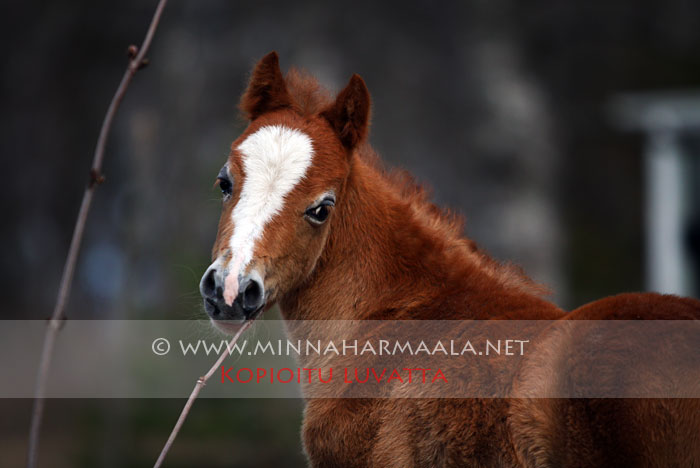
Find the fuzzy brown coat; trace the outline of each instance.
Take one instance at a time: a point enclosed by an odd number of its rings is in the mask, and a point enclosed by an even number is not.
[[[264,125],[285,125],[308,134],[314,142],[314,163],[306,177],[286,199],[285,210],[272,220],[255,252],[251,267],[264,272],[267,308],[278,302],[285,319],[461,320],[519,319],[523,320],[700,319],[700,301],[656,294],[627,294],[601,300],[567,313],[543,298],[545,292],[515,267],[494,262],[462,234],[462,220],[430,203],[425,192],[406,173],[384,171],[366,140],[371,102],[363,80],[356,74],[334,100],[309,76],[293,71],[283,78],[276,53],[270,53],[256,67],[240,105],[251,125],[233,145],[228,164],[237,182],[231,201],[225,203],[213,256],[224,255],[233,228],[229,219],[245,175],[236,148],[240,141]],[[303,444],[312,467],[605,467],[609,466],[700,467],[700,404],[699,400],[417,399],[310,399],[306,405],[303,427]],[[338,196],[334,209],[325,225],[311,229],[299,217],[311,196],[331,187]],[[523,371],[512,385],[556,385],[546,379],[552,363],[543,360]],[[549,342],[547,351],[554,354],[575,345],[563,338]]]

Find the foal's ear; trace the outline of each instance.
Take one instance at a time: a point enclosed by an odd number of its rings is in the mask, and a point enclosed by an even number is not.
[[[284,78],[279,66],[279,59],[276,52],[272,51],[263,57],[254,68],[249,85],[242,97],[240,107],[249,120],[253,120],[262,114],[280,108],[290,107],[292,103],[291,97],[287,89]]]
[[[351,150],[355,148],[366,136],[368,129],[370,109],[370,95],[365,83],[359,75],[354,74],[351,78],[348,84],[338,95],[334,103],[321,113],[331,124],[338,134],[345,147]]]

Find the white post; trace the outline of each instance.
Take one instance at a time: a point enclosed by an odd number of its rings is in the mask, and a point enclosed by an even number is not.
[[[649,133],[649,139],[645,152],[645,165],[647,192],[645,220],[647,235],[646,247],[647,251],[647,289],[652,291],[682,295],[690,294],[686,280],[688,271],[683,251],[683,229],[685,189],[682,151],[678,133],[670,128],[659,128]]]
[[[693,273],[700,273],[694,272],[688,258],[689,253],[685,245],[684,230],[693,208],[690,190],[698,181],[698,175],[689,173],[690,166],[681,137],[686,134],[700,132],[700,94],[697,89],[626,94],[619,94],[611,99],[609,110],[614,123],[622,129],[630,131],[643,131],[648,138],[644,152],[646,264],[646,290],[664,293],[692,296],[700,293],[694,290]]]

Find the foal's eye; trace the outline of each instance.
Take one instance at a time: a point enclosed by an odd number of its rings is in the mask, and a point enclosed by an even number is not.
[[[306,210],[305,215],[307,219],[313,224],[319,225],[326,221],[330,212],[330,207],[334,205],[334,201],[330,199],[324,199],[321,203],[316,206],[310,208]]]
[[[222,193],[225,198],[231,195],[232,191],[232,184],[228,179],[222,178],[218,178],[219,188],[220,188]]]
[[[313,209],[308,210],[306,214],[314,221],[318,223],[324,222],[328,218],[329,211],[328,206],[321,205]]]
[[[233,185],[229,174],[227,166],[222,167],[222,168],[217,176],[217,182],[225,200],[229,198],[232,193],[232,189]]]

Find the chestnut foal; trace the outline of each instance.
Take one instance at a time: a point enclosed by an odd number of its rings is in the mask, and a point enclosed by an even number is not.
[[[700,319],[700,301],[653,294],[629,294],[598,301],[567,314],[543,298],[543,289],[512,267],[493,261],[462,235],[462,221],[431,204],[422,190],[405,174],[383,172],[367,140],[371,98],[363,80],[356,74],[334,100],[311,77],[293,70],[284,77],[279,68],[277,53],[271,52],[258,63],[239,105],[251,124],[232,145],[229,158],[217,176],[224,202],[211,263],[200,284],[206,310],[217,327],[232,328],[224,322],[253,320],[263,311],[278,303],[285,320],[393,320],[580,319]],[[409,399],[309,399],[303,425],[303,442],[311,467],[608,466],[700,466],[700,404],[695,400]],[[529,375],[524,375],[520,383],[526,386]]]

